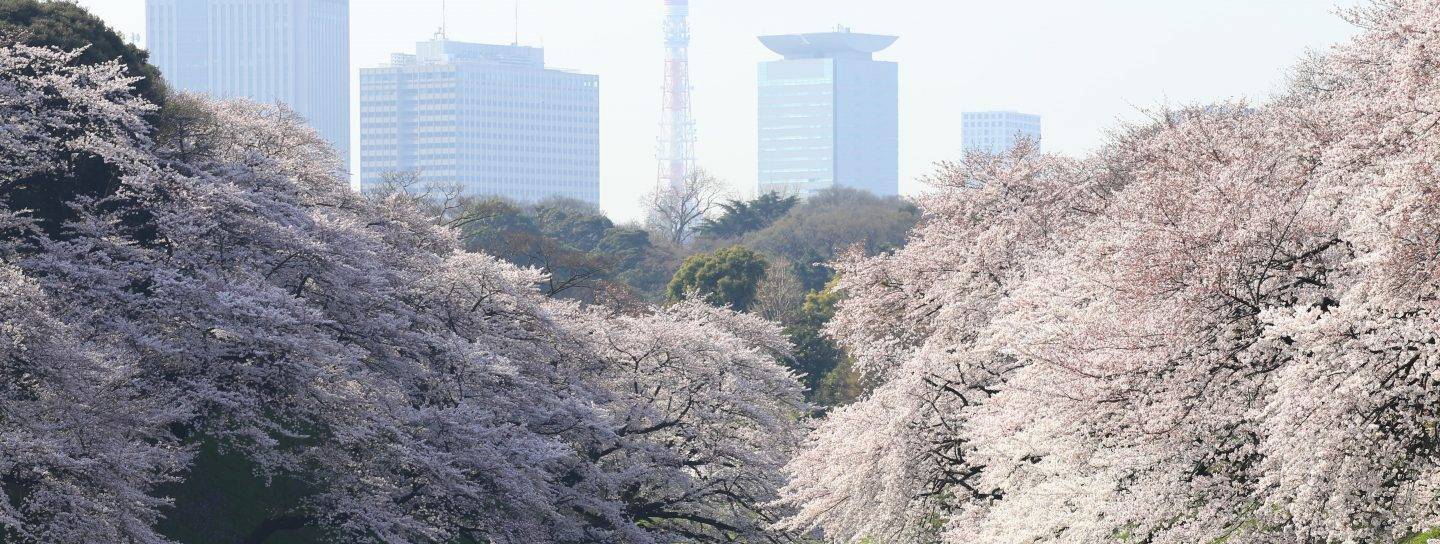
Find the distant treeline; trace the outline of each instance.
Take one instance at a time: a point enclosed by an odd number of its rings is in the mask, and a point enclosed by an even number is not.
[[[904,200],[846,188],[833,188],[805,199],[768,194],[749,200],[717,199],[687,227],[690,232],[679,242],[652,224],[618,224],[585,202],[557,198],[534,203],[519,203],[493,198],[462,201],[457,212],[446,214],[448,222],[459,226],[465,249],[492,255],[520,266],[537,268],[546,273],[540,289],[548,295],[610,306],[623,311],[641,311],[645,306],[672,303],[698,294],[712,304],[752,313],[782,324],[796,347],[793,368],[805,375],[811,400],[823,405],[844,404],[863,391],[858,375],[851,371],[842,351],[822,332],[841,294],[828,289],[835,272],[828,264],[840,254],[854,250],[870,256],[904,246],[907,232],[919,221],[919,208]]]

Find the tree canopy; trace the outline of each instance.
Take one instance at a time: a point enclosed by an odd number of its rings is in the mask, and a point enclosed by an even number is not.
[[[762,195],[751,201],[729,200],[719,205],[721,211],[718,216],[706,218],[696,230],[700,235],[717,239],[731,239],[766,228],[790,212],[800,200],[798,196],[781,196],[773,192]]]
[[[769,265],[761,256],[740,246],[732,246],[707,254],[700,254],[689,257],[675,274],[667,289],[669,297],[675,301],[685,300],[693,295],[711,304],[741,311],[748,310],[755,301],[758,285],[765,276]]]
[[[159,70],[148,62],[148,52],[129,43],[106,25],[104,21],[73,2],[65,1],[17,0],[0,0],[0,40],[7,36],[33,46],[47,46],[67,51],[82,50],[73,63],[85,65],[92,65],[118,60],[124,67],[124,75],[140,78],[131,85],[140,97],[154,104],[164,104],[166,89]]]
[[[132,115],[105,117],[90,115],[66,117],[60,108],[41,108],[32,116],[7,115],[2,121],[16,125],[0,138],[0,149],[8,155],[7,160],[27,163],[22,170],[13,170],[0,183],[0,196],[11,208],[27,210],[39,227],[55,232],[73,213],[67,203],[76,199],[112,197],[119,189],[121,173],[107,150],[93,142],[84,145],[78,140],[115,138],[130,140],[146,137],[165,94],[158,70],[146,63],[147,53],[121,41],[99,18],[70,2],[40,2],[33,0],[0,0],[0,42],[54,48],[32,50],[31,54],[44,57],[44,62],[26,65],[24,56],[7,57],[5,69],[33,77],[7,82],[19,92],[14,99],[61,101],[82,109],[93,103],[126,102]],[[74,86],[48,85],[46,76],[74,80],[95,79],[95,84]],[[27,138],[49,137],[69,142],[65,145],[41,146],[22,145]],[[22,108],[22,103],[9,103],[10,108]]]
[[[920,220],[920,212],[914,205],[896,197],[879,197],[861,190],[839,187],[825,190],[795,205],[793,209],[764,227],[744,235],[733,243],[749,248],[770,258],[791,263],[792,270],[800,279],[805,291],[819,291],[834,277],[829,263],[850,249],[860,247],[867,254],[872,255],[904,246],[909,230]]]

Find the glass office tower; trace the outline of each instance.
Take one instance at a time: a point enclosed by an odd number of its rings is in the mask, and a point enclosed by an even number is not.
[[[758,178],[760,194],[772,192],[805,196],[834,185],[863,189],[879,195],[898,195],[899,116],[898,111],[898,64],[874,60],[872,55],[892,45],[898,37],[853,33],[843,27],[835,32],[760,37],[763,45],[785,58],[759,64],[759,167]]]
[[[246,98],[263,103],[282,102],[290,106],[335,147],[348,164],[350,145],[349,0],[146,0],[146,17],[150,58],[173,87],[223,98]]]
[[[1037,115],[1021,113],[1013,111],[988,111],[986,112],[966,112],[962,114],[962,141],[965,151],[977,151],[998,154],[1010,151],[1020,139],[1026,139],[1033,143],[1039,151],[1041,142],[1041,117]]]
[[[529,203],[556,195],[599,204],[599,76],[545,68],[543,48],[467,43],[439,39],[417,43],[416,54],[394,54],[390,65],[360,70],[361,188],[379,186],[387,174],[401,172],[418,174],[420,184],[443,188],[459,187],[469,196],[496,196]]]

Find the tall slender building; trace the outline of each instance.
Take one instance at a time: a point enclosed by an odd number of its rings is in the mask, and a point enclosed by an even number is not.
[[[246,98],[265,103],[283,102],[293,109],[333,145],[348,162],[350,134],[349,85],[349,0],[147,0],[147,41],[152,59],[170,84],[180,89],[204,93],[220,98]]]
[[[1022,139],[1026,139],[1035,145],[1038,151],[1041,141],[1041,116],[1011,111],[962,112],[962,141],[965,151],[978,151],[997,154],[1009,151]]]
[[[855,33],[842,27],[835,32],[769,36],[759,38],[765,46],[785,58],[759,64],[758,151],[758,189],[761,194],[773,192],[806,196],[834,185],[867,190],[878,195],[898,195],[899,163],[898,64],[874,59],[872,55],[892,45],[898,37]]]
[[[695,147],[696,133],[691,101],[692,92],[688,51],[691,38],[688,20],[689,10],[689,0],[664,0],[666,17],[664,25],[666,50],[660,144],[658,156],[660,184],[680,188],[696,167]]]
[[[527,203],[559,195],[599,205],[599,76],[545,68],[543,49],[516,45],[490,45],[452,41],[441,37],[417,44],[415,54],[393,54],[390,65],[360,70],[360,139],[362,188],[377,187],[390,172],[414,172],[422,183],[444,188],[457,187],[470,196],[498,196]]]

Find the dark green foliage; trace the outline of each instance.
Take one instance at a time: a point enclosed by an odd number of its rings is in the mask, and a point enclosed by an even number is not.
[[[595,250],[600,253],[611,257],[620,270],[629,270],[639,266],[645,257],[653,248],[649,233],[642,228],[613,228],[607,231],[596,246]]]
[[[795,206],[793,210],[767,227],[744,236],[738,243],[774,259],[793,263],[793,270],[808,292],[822,289],[834,275],[825,265],[840,253],[858,245],[869,255],[904,246],[908,232],[919,220],[920,212],[914,205],[894,197],[882,198],[863,191],[844,188],[834,188],[822,192]]]
[[[612,277],[615,281],[628,287],[633,294],[649,302],[657,302],[664,298],[665,290],[680,262],[680,258],[663,246],[657,246],[650,232],[636,227],[619,227],[609,230],[594,251],[610,260],[614,266]]]
[[[815,392],[823,377],[837,366],[844,355],[840,348],[828,337],[824,335],[823,328],[828,321],[834,317],[836,303],[838,298],[833,291],[826,290],[811,293],[807,296],[798,318],[792,323],[787,324],[785,332],[790,337],[795,348],[794,355],[797,370],[804,373],[807,390]]]
[[[74,63],[93,64],[119,59],[127,66],[131,74],[146,77],[135,84],[140,95],[158,104],[163,103],[165,91],[157,69],[147,63],[148,53],[127,44],[99,19],[75,4],[67,2],[39,2],[35,0],[0,0],[0,39],[18,39],[30,45],[55,47],[65,50],[87,48]],[[116,168],[95,155],[66,153],[46,160],[60,167],[0,185],[0,194],[9,208],[29,210],[39,226],[53,236],[59,236],[59,226],[73,215],[69,204],[81,198],[99,199],[115,194],[122,184]],[[143,228],[148,219],[142,214],[134,217],[137,240],[148,242],[151,235]],[[62,140],[77,138],[84,128],[69,133],[56,132],[55,136]]]
[[[804,374],[808,395],[811,401],[823,406],[839,406],[856,400],[863,392],[865,386],[857,373],[851,368],[850,359],[834,341],[823,332],[824,327],[835,315],[841,295],[830,286],[825,289],[808,294],[797,318],[785,325],[785,332],[794,346],[794,368]]]
[[[864,375],[854,368],[854,359],[848,356],[843,356],[835,367],[824,375],[815,389],[809,392],[809,400],[816,405],[824,407],[837,407],[846,405],[858,400],[873,387],[873,383],[866,379]]]
[[[556,198],[542,201],[531,208],[530,212],[544,235],[564,242],[573,247],[589,251],[595,249],[606,234],[615,227],[613,222],[593,207],[583,202],[569,199]]]
[[[325,542],[322,532],[307,526],[313,524],[303,515],[304,499],[314,492],[314,488],[284,476],[273,476],[267,479],[256,474],[256,465],[241,454],[220,450],[212,440],[202,441],[189,473],[184,480],[163,491],[176,502],[158,528],[162,534],[183,544],[263,542],[267,544],[311,544]]]
[[[19,37],[25,44],[52,46],[65,50],[70,50],[88,47],[77,61],[83,64],[93,64],[118,59],[127,66],[130,75],[145,77],[135,84],[139,95],[156,104],[165,103],[165,89],[159,70],[148,63],[148,52],[127,43],[100,19],[74,3],[62,1],[12,0],[0,0],[0,36]]]
[[[596,292],[622,286],[632,297],[653,303],[667,297],[674,298],[669,286],[687,253],[635,227],[618,226],[589,205],[577,201],[553,200],[526,206],[495,200],[475,202],[459,223],[468,250],[482,251],[517,264],[542,268],[553,275],[549,291],[584,300],[592,300]],[[903,245],[907,231],[919,220],[918,208],[897,198],[882,198],[852,189],[831,189],[804,201],[771,193],[748,202],[734,201],[724,204],[725,213],[704,223],[701,251],[720,249],[719,239],[738,236],[738,244],[765,256],[769,260],[786,263],[807,292],[822,289],[834,275],[826,265],[840,252],[857,245],[872,254]]]
[[[682,300],[694,294],[702,296],[707,303],[743,311],[748,310],[755,301],[758,284],[765,276],[768,264],[759,254],[739,246],[732,246],[709,254],[694,255],[687,259],[675,274],[667,289],[668,296],[673,300]]]
[[[804,248],[798,259],[791,262],[791,270],[800,281],[803,288],[812,292],[819,286],[827,285],[833,278],[834,274],[828,263],[836,256],[834,252],[825,252],[818,248]]]
[[[593,303],[602,297],[630,301],[634,299],[658,301],[676,266],[669,254],[655,247],[648,232],[637,228],[618,226],[590,205],[575,200],[553,199],[530,205],[520,205],[496,198],[473,202],[457,222],[461,230],[462,241],[468,251],[482,252],[521,266],[538,268],[547,273],[549,279],[541,287],[549,294]]]
[[[730,200],[719,205],[725,211],[717,217],[704,220],[697,230],[701,236],[714,239],[731,239],[766,228],[790,212],[800,200],[795,196],[782,197],[772,191],[751,201]]]
[[[590,301],[613,265],[603,256],[592,252],[610,221],[592,211],[588,213],[567,203],[550,204],[546,203],[526,208],[498,199],[486,199],[472,205],[461,222],[462,240],[469,251],[483,252],[521,266],[538,268],[547,273],[546,284],[541,286],[550,296],[566,296]]]
[[[501,233],[522,232],[539,235],[540,230],[534,219],[526,211],[516,204],[500,199],[485,199],[472,204],[466,211],[461,222],[461,228],[467,242],[473,237],[477,243],[486,243],[485,238]]]

